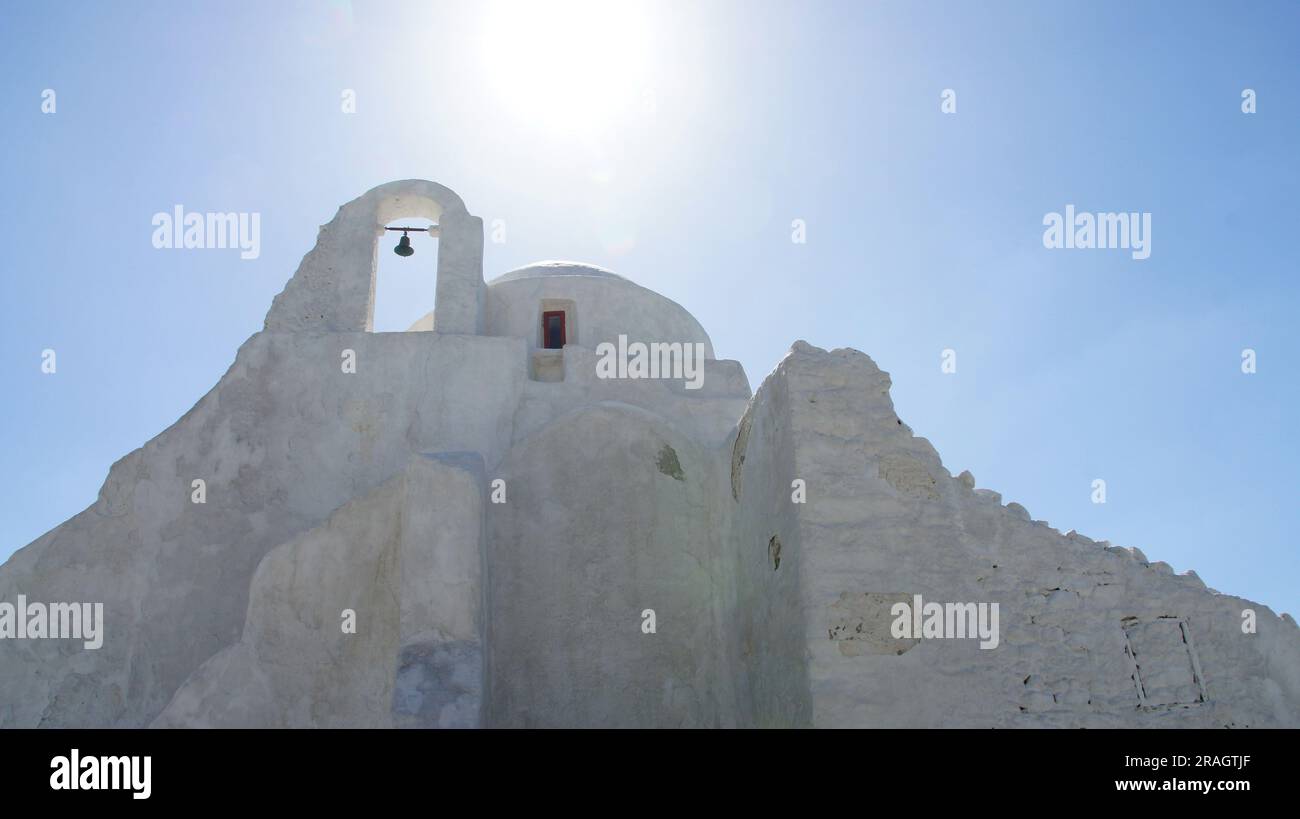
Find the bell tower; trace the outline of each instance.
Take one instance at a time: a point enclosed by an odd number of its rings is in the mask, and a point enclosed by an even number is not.
[[[427,180],[403,180],[380,185],[341,207],[332,221],[322,227],[314,247],[306,255],[284,290],[275,299],[263,325],[269,332],[351,332],[372,331],[377,263],[380,240],[390,223],[406,217],[426,218],[438,224],[431,232],[439,238],[436,282],[430,283],[434,299],[436,332],[451,334],[483,334],[485,325],[486,287],[483,278],[483,220],[469,213],[459,196],[446,187]]]

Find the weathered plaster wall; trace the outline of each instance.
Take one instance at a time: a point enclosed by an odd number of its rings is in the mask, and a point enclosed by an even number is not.
[[[406,471],[361,498],[345,504],[322,525],[271,551],[262,561],[252,581],[247,618],[240,641],[209,658],[182,686],[153,726],[164,727],[479,727],[483,691],[482,536],[484,472],[480,458],[462,453],[414,457]],[[345,611],[355,616],[355,631],[343,629]]]
[[[143,725],[153,719],[187,677],[205,660],[237,640],[244,624],[250,577],[267,551],[322,522],[335,508],[401,471],[412,452],[461,450],[480,453],[489,468],[515,443],[542,429],[554,418],[590,402],[620,397],[676,417],[680,433],[702,441],[722,441],[748,397],[748,384],[736,363],[709,361],[705,388],[695,393],[664,381],[611,382],[594,379],[594,358],[570,369],[572,383],[540,384],[526,379],[522,340],[430,334],[261,334],[250,338],[221,382],[177,424],[114,466],[96,505],[21,550],[0,571],[0,595],[9,600],[21,592],[33,600],[103,601],[107,620],[106,645],[94,653],[47,641],[0,642],[0,717],[5,725]],[[191,504],[191,480],[206,480],[206,504]],[[356,373],[342,372],[342,351],[356,353]]]
[[[729,438],[750,397],[749,384],[742,367],[735,361],[706,359],[702,384],[698,390],[686,389],[681,379],[602,379],[596,377],[597,357],[592,349],[577,345],[567,345],[562,352],[564,373],[562,382],[527,381],[514,419],[515,441],[523,440],[563,414],[579,407],[604,401],[616,401],[636,405],[669,419],[679,431],[709,446],[720,446]]]
[[[338,506],[367,492],[404,469],[412,452],[471,451],[494,464],[510,444],[513,414],[525,382],[523,344],[520,340],[434,334],[259,334],[248,340],[219,384],[172,427],[113,466],[97,503],[15,554],[0,570],[0,599],[104,602],[106,635],[102,649],[87,652],[67,641],[0,640],[0,726],[140,726],[152,721],[179,686],[207,658],[238,639],[243,624],[252,572],[270,549],[319,524]],[[206,480],[206,504],[191,504],[191,480]],[[356,351],[356,373],[341,372],[343,349]]]
[[[153,725],[157,727],[393,727],[390,713],[399,641],[399,572],[402,512],[406,487],[402,475],[361,497],[344,505],[322,525],[271,551],[261,562],[251,582],[248,611],[241,639],[203,663],[183,684]],[[341,613],[349,609],[357,613],[357,635],[343,634]]]
[[[1257,603],[1208,591],[1193,574],[1174,575],[1167,565],[1032,521],[1019,504],[1002,505],[997,494],[973,489],[973,478],[949,476],[929,442],[912,436],[893,411],[887,376],[863,354],[848,349],[827,352],[799,342],[773,376],[785,380],[796,476],[808,481],[808,503],[799,509],[800,607],[804,613],[813,722],[817,726],[1101,727],[1106,726],[1295,726],[1300,723],[1300,629]],[[917,593],[934,602],[999,602],[1001,645],[982,651],[975,640],[893,641],[886,601]],[[1242,610],[1258,612],[1258,634],[1242,634]]]
[[[703,726],[733,724],[723,648],[719,589],[728,571],[720,538],[729,490],[718,458],[677,431],[668,420],[629,405],[603,404],[571,412],[516,447],[499,467],[510,491],[507,503],[491,507],[488,514],[489,726]],[[641,613],[648,608],[656,612],[657,633],[643,634]],[[600,452],[598,469],[590,456]]]
[[[487,478],[481,456],[465,452],[417,456],[406,476],[406,505],[403,510],[399,567],[400,611],[399,651],[392,709],[395,726],[411,728],[469,728],[482,726],[486,679],[484,638],[486,627],[485,601]]]
[[[729,489],[726,505],[730,512],[727,539],[730,587],[727,613],[728,655],[735,693],[738,724],[759,727],[801,727],[811,723],[811,709],[805,652],[805,619],[800,596],[801,547],[799,519],[791,499],[794,459],[788,390],[782,369],[766,379],[733,432],[726,454]]]
[[[796,345],[745,410],[743,374],[730,362],[711,362],[709,387],[696,395],[667,382],[604,382],[586,377],[589,349],[566,349],[566,382],[528,382],[524,340],[432,334],[262,334],[250,339],[218,386],[173,427],[114,466],[97,504],[18,553],[0,571],[0,598],[105,602],[108,635],[100,652],[53,640],[0,642],[0,717],[5,725],[144,725],[176,697],[161,724],[477,724],[522,725],[1117,726],[1122,725],[1295,726],[1300,695],[1300,635],[1294,623],[1243,599],[1214,593],[1144,556],[1058,532],[945,469],[932,447],[900,423],[888,395],[889,379],[864,354]],[[889,634],[888,603],[917,593],[934,602],[999,602],[1002,644],[986,652],[973,640],[895,641]],[[472,639],[473,562],[460,550],[485,516],[488,694],[473,687],[483,655]],[[425,480],[424,496],[458,501],[403,505],[380,488],[422,451],[476,452],[438,461],[448,477]],[[383,634],[350,659],[332,653],[335,623],[322,615],[356,598]],[[483,506],[481,484],[497,475],[507,479],[509,503]],[[429,531],[422,554],[402,551],[402,532]],[[389,581],[394,550],[411,556],[399,580]],[[1244,608],[1258,612],[1258,635],[1240,633]],[[194,477],[207,480],[207,504],[189,502]],[[657,634],[640,633],[643,608],[656,609]],[[807,505],[789,500],[794,478],[807,481]],[[344,348],[356,351],[357,373],[340,371]],[[434,618],[424,601],[459,601]]]

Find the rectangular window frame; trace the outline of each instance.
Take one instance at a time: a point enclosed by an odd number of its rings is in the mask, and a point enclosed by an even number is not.
[[[567,343],[567,322],[566,311],[562,310],[550,310],[542,312],[542,345],[543,349],[562,349]],[[548,331],[551,317],[559,317],[559,328],[560,342],[558,346],[550,346],[550,339]]]

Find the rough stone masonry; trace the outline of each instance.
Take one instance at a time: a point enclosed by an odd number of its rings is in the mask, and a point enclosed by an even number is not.
[[[947,471],[932,446],[896,417],[888,377],[863,353],[795,344],[753,396],[739,363],[716,359],[706,331],[679,305],[606,270],[570,262],[538,264],[483,282],[483,225],[448,188],[411,179],[383,185],[342,206],[216,386],[172,426],[113,465],[95,503],[0,566],[0,599],[103,604],[102,647],[58,639],[0,639],[0,726],[864,726],[1052,727],[1165,726],[1300,726],[1300,628],[1262,605],[1207,589],[1194,574],[1032,519],[1024,508]],[[405,333],[372,333],[376,250],[385,226],[402,216],[436,221],[439,240],[432,312]],[[704,345],[698,390],[670,378],[598,378],[596,349],[624,338],[643,343]],[[897,632],[896,613],[909,604],[996,604],[998,640],[946,639],[944,623]],[[204,481],[204,503],[194,503],[193,481]],[[654,630],[641,629],[643,611],[654,610]]]

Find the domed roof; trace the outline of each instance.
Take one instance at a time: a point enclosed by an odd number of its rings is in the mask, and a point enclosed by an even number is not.
[[[510,281],[559,276],[579,276],[616,279],[623,281],[628,281],[625,277],[604,268],[589,264],[571,261],[541,261],[505,273],[488,282],[489,286]]]
[[[647,341],[704,343],[706,360],[715,356],[707,333],[695,318],[680,305],[668,298],[612,271],[594,265],[570,261],[542,261],[499,275],[488,283],[485,315],[487,335],[523,338],[540,345],[541,310],[568,310],[567,342],[595,350],[603,342],[615,343],[620,336]]]

